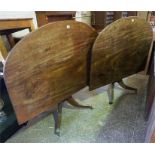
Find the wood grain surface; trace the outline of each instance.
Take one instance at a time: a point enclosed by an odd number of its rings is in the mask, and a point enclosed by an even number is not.
[[[45,111],[56,107],[58,103],[63,101],[79,90],[87,85],[87,71],[88,63],[87,65],[88,54],[90,50],[97,35],[97,33],[94,29],[83,23],[78,22],[74,21],[61,21],[46,25],[31,33],[19,42],[12,50],[7,58],[4,70],[4,77],[7,88],[19,123],[22,123],[28,120]]]
[[[90,80],[89,87],[90,85],[90,90],[92,90],[110,83],[114,82],[119,81],[123,78],[136,73],[144,69],[147,58],[152,40],[153,34],[151,26],[145,20],[135,17],[130,17],[126,18],[123,18],[116,21],[109,25],[104,29],[102,31],[97,37],[93,46],[90,65],[91,65],[90,74]]]

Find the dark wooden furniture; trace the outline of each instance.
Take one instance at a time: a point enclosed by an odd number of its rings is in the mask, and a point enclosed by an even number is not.
[[[30,32],[34,30],[33,19],[31,18],[25,18],[23,19],[0,19],[0,35],[6,35],[10,44],[11,48],[15,45],[15,42],[12,36],[12,33],[28,28]],[[3,57],[6,58],[6,57],[8,54],[8,53],[4,45],[4,43],[1,37],[0,38],[0,51]]]
[[[76,102],[71,97],[71,95],[87,85],[87,77],[88,66],[87,61],[89,52],[98,33],[92,28],[86,24],[78,22],[71,20],[66,21],[61,21],[48,24],[45,26],[38,29],[34,32],[26,37],[16,45],[10,53],[5,65],[5,69],[4,76],[8,91],[12,101],[18,120],[20,124],[26,121],[31,119],[37,115],[43,112],[48,110],[57,108],[55,112],[61,113],[61,101],[68,100],[72,105],[76,105]],[[59,113],[56,117],[61,115]],[[56,125],[56,129],[57,127],[60,125]],[[79,107],[81,105],[77,105]]]
[[[92,20],[92,25],[97,31],[101,31],[105,26],[106,22],[105,17],[106,19],[106,12],[104,11],[92,11],[91,14],[92,12],[92,17],[91,22]]]
[[[77,12],[73,11],[36,11],[36,15],[38,26],[39,27],[46,24],[50,22],[58,21],[69,20],[74,20],[75,14]]]
[[[23,30],[23,29],[27,28],[31,31],[35,30],[34,29],[33,20],[32,18],[26,18],[22,19],[22,18],[20,19],[0,19],[0,33],[3,34],[8,34],[19,31],[19,30]]]
[[[137,12],[135,11],[92,11],[92,26],[99,32],[106,26],[111,23],[120,18],[125,17],[133,16],[137,16]]]
[[[92,90],[107,84],[119,81],[123,78],[136,73],[143,70],[145,66],[147,56],[148,56],[149,51],[152,40],[153,35],[152,33],[152,29],[149,23],[148,24],[145,20],[135,17],[132,17],[128,18],[123,18],[114,22],[106,27],[106,29],[100,32],[100,33],[96,39],[93,46],[91,59],[90,80],[90,90]],[[140,30],[143,29],[143,31]]]
[[[90,90],[112,83],[112,88],[115,82],[119,82],[120,85],[125,88],[136,91],[136,89],[127,86],[122,82],[122,78],[129,76],[143,70],[144,65],[148,54],[152,39],[152,28],[145,20],[134,17],[123,18],[112,23],[98,35],[94,29],[86,24],[79,22],[69,20],[65,21],[54,22],[40,28],[25,38],[13,48],[6,62],[4,76],[5,80],[19,123],[22,123],[49,109],[54,109],[55,127],[55,131],[58,135],[61,121],[62,101],[67,100],[70,104],[86,108],[91,108],[93,107],[79,105],[71,96],[71,95],[87,85],[90,87]],[[113,91],[110,91],[110,97],[113,97]]]

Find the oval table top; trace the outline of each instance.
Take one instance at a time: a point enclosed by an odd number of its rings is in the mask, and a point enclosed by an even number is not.
[[[136,17],[128,17],[126,18],[122,18],[112,23],[102,30],[96,39],[93,46],[92,53],[90,76],[90,81],[89,85],[91,90],[95,89],[102,86],[115,82],[119,81],[123,78],[136,73],[143,70],[145,66],[147,58],[151,44],[153,36],[152,28],[148,22],[147,22],[143,19]]]
[[[4,77],[7,88],[19,123],[22,123],[34,117],[43,112],[56,107],[58,103],[63,101],[79,90],[87,85],[87,61],[89,52],[98,33],[92,28],[86,24],[79,22],[68,20],[70,21],[61,21],[48,24],[42,27],[31,33],[20,41],[11,51],[7,58],[4,70]]]

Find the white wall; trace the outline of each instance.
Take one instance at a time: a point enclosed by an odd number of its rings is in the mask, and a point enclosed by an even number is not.
[[[91,12],[89,11],[77,11],[75,17],[76,21],[84,22],[85,23],[89,25],[91,25]]]

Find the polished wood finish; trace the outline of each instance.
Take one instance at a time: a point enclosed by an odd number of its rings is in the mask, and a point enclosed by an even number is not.
[[[92,90],[105,85],[111,83],[118,81],[119,81],[123,78],[136,73],[144,69],[144,68],[152,40],[152,29],[150,25],[145,20],[137,18],[138,17],[129,17],[127,18],[123,18],[116,21],[111,24],[104,29],[98,36],[93,46],[92,52],[90,75],[90,90]]]
[[[60,21],[67,20],[74,20],[75,14],[77,12],[73,11],[36,11],[36,15],[38,26],[39,27],[40,27],[50,22]]]
[[[7,59],[5,66],[4,73],[4,77],[8,91],[12,101],[16,114],[19,123],[22,123],[26,121],[47,110],[56,108],[59,103],[69,98],[71,95],[87,85],[87,74],[88,66],[87,61],[89,52],[98,33],[92,28],[86,24],[70,20],[71,21],[64,21],[54,22],[40,28],[24,38],[12,49]]]

